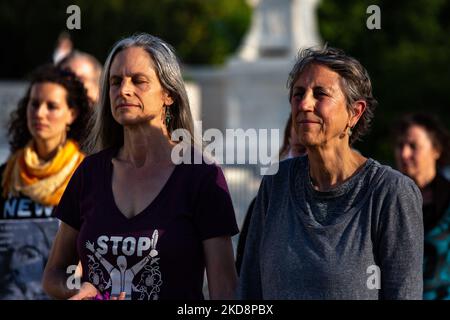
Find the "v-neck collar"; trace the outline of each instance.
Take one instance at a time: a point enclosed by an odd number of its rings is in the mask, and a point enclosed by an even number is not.
[[[107,163],[107,172],[105,182],[105,189],[108,196],[107,199],[112,199],[112,205],[114,213],[120,216],[122,220],[129,221],[134,221],[155,211],[164,199],[173,181],[178,173],[180,165],[176,165],[169,177],[162,188],[153,200],[142,210],[140,212],[129,218],[120,210],[116,202],[112,188],[112,183],[113,165],[112,160],[117,154],[120,148],[113,148],[113,149],[108,158]]]

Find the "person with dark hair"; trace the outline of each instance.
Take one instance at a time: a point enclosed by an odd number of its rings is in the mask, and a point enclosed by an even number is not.
[[[89,107],[87,95],[83,85],[72,72],[59,69],[51,65],[46,65],[39,68],[33,73],[29,87],[25,95],[20,101],[16,110],[12,113],[8,128],[9,140],[11,155],[5,164],[0,167],[1,187],[0,207],[2,211],[0,217],[4,219],[37,218],[51,217],[53,207],[57,205],[74,171],[84,158],[84,154],[80,150],[79,146],[85,133],[85,125],[89,118]]]
[[[100,94],[100,104],[94,109],[96,114],[86,149],[96,152],[85,159],[74,175],[56,211],[56,216],[62,221],[44,273],[43,287],[50,296],[60,299],[115,299],[150,300],[169,299],[202,300],[205,268],[211,299],[233,299],[237,281],[231,237],[238,232],[233,206],[222,171],[218,166],[204,162],[200,164],[175,163],[171,153],[178,144],[170,138],[175,130],[184,130],[192,136],[193,123],[188,100],[177,57],[171,46],[162,40],[149,34],[138,34],[121,40],[114,45],[106,60]],[[67,267],[75,264],[81,259],[83,274],[80,288],[67,288]]]
[[[361,63],[338,49],[327,47],[322,49],[308,49],[302,50],[288,78],[289,97],[294,127],[300,142],[306,147],[306,155],[280,162],[278,174],[264,177],[259,190],[248,233],[238,288],[238,298],[243,299],[422,299],[423,230],[421,194],[414,182],[403,174],[362,155],[350,147],[368,131],[376,104],[369,75]]]
[[[97,104],[99,95],[99,91],[100,79],[102,70],[102,66],[98,60],[93,56],[87,53],[76,50],[72,50],[71,53],[58,62],[57,66],[63,69],[68,69],[75,73],[78,77],[83,83],[86,89],[90,102],[91,107],[93,107]]]
[[[403,173],[413,179],[421,191],[423,199],[423,209],[424,235],[425,240],[424,247],[424,299],[450,299],[450,249],[448,245],[450,238],[450,181],[443,176],[443,170],[450,162],[450,134],[437,118],[429,114],[417,113],[403,116],[393,127],[393,136],[395,143],[395,156],[398,169]]]

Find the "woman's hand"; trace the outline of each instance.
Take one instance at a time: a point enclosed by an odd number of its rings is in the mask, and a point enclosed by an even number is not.
[[[126,292],[122,292],[117,296],[112,296],[110,297],[108,292],[104,295],[101,294],[91,283],[87,282],[83,282],[77,294],[76,294],[68,299],[71,300],[125,300],[126,296]]]
[[[95,298],[100,293],[96,288],[95,286],[88,282],[83,282],[79,290],[78,289],[78,293],[69,298],[69,300],[86,300]]]
[[[125,300],[126,294],[126,292],[122,292],[118,295],[120,296],[113,296],[109,299],[112,300]]]

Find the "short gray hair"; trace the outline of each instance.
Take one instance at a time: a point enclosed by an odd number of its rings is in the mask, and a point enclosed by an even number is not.
[[[110,147],[119,147],[123,145],[123,129],[121,125],[114,120],[110,109],[109,88],[109,74],[112,62],[117,53],[127,48],[134,47],[139,47],[144,49],[150,56],[153,61],[155,71],[162,86],[168,93],[174,102],[170,108],[172,119],[167,130],[170,136],[173,130],[180,129],[185,129],[193,136],[193,122],[188,99],[178,60],[172,47],[161,39],[146,33],[141,33],[123,39],[117,42],[111,50],[106,60],[101,78],[100,97],[99,105],[94,110],[95,114],[91,123],[91,131],[85,147],[86,152],[91,153]]]
[[[346,99],[348,112],[353,113],[353,106],[356,101],[363,100],[367,103],[365,111],[353,129],[349,142],[351,145],[369,131],[377,104],[377,100],[373,97],[371,81],[367,71],[358,60],[348,55],[342,50],[335,48],[326,46],[320,49],[310,48],[304,49],[300,51],[295,63],[288,77],[287,86],[289,90],[289,101],[291,101],[293,91],[293,87],[298,78],[308,65],[315,64],[322,65],[339,74],[341,81],[341,87]]]

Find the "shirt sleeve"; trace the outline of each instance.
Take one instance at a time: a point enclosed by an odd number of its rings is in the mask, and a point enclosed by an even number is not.
[[[82,174],[83,176],[84,159],[72,176],[67,186],[59,203],[56,207],[54,214],[54,216],[63,222],[67,224],[73,228],[79,231],[81,227],[80,197],[80,194],[82,194],[83,180]]]
[[[265,176],[262,181],[255,201],[254,208],[251,215],[242,262],[240,273],[240,278],[237,291],[237,299],[244,300],[262,300],[263,298],[261,281],[260,262],[260,256],[262,237],[264,230],[268,199],[268,180],[271,177]]]
[[[423,248],[424,238],[422,208],[422,197],[419,190],[412,180],[404,176],[395,179],[391,185],[386,189],[386,194],[381,213],[378,238],[378,257],[380,265],[381,275],[381,284],[380,299],[386,299],[415,300],[421,300],[423,293]]]
[[[195,211],[193,217],[195,225],[200,235],[201,241],[211,238],[222,236],[233,236],[239,232],[232,202],[228,189],[226,181],[221,169],[215,165],[210,167],[212,171],[208,171],[200,185],[197,199],[195,205]]]

